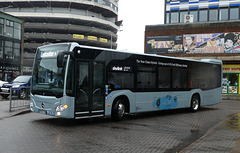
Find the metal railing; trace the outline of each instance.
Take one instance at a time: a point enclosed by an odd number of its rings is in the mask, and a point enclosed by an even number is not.
[[[18,91],[14,90],[11,87],[10,90],[9,100],[10,102],[9,109],[10,113],[12,111],[24,109],[30,108],[30,88],[28,87],[23,87],[25,88],[20,88],[22,89]]]

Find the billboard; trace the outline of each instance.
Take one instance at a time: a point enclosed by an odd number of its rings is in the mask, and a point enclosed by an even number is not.
[[[146,47],[147,53],[151,53],[155,54],[160,53],[181,53],[183,52],[183,48],[182,44],[183,40],[183,36],[179,35],[175,36],[171,35],[167,36],[151,36],[146,38]]]
[[[181,35],[173,36],[175,35],[165,36],[152,36],[146,37],[146,52],[149,53],[159,54],[168,53],[200,53],[240,53],[240,32],[236,32],[238,33],[221,33],[199,34],[195,34]]]

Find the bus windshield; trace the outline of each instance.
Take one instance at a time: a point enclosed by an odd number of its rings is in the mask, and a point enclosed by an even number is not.
[[[69,46],[67,44],[63,45],[55,45],[47,47],[42,47],[37,50],[37,52],[33,71],[32,84],[32,94],[44,95],[49,96],[62,97],[63,95],[64,76],[66,63],[66,59],[62,61],[64,61],[63,67],[57,67],[57,56],[58,52],[65,51],[67,51]]]

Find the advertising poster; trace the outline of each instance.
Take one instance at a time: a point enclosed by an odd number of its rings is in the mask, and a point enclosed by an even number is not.
[[[240,38],[240,33],[225,33],[224,36],[224,52],[227,53],[240,53],[240,41],[239,36]]]
[[[228,88],[228,92],[233,94],[237,94],[238,92],[237,87],[235,86],[229,86]]]
[[[224,34],[222,33],[215,33],[211,34],[199,34],[187,35],[183,35],[183,40],[184,52],[187,53],[224,53]]]
[[[225,86],[222,87],[222,92],[223,94],[227,94],[227,87]]]
[[[149,53],[158,54],[169,53],[167,54],[174,53],[227,53],[240,53],[240,32],[236,32],[234,33],[221,33],[199,34],[195,34],[172,36],[174,35],[166,36],[155,36],[147,37],[146,46],[146,52]]]
[[[182,36],[180,35],[177,36],[171,35],[167,36],[151,36],[146,38],[146,47],[147,53],[157,54],[168,53],[183,53],[183,48],[182,44],[183,44]]]

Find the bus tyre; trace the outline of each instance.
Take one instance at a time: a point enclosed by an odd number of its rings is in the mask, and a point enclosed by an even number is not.
[[[124,102],[120,99],[118,100],[117,101],[113,107],[112,111],[112,115],[111,115],[113,120],[115,121],[119,121],[122,120],[125,112],[125,109]]]
[[[200,99],[198,95],[194,95],[191,100],[191,107],[190,108],[192,112],[197,112],[199,110],[200,106]]]

